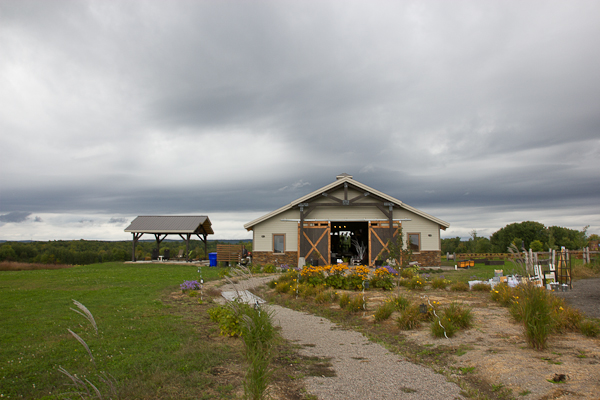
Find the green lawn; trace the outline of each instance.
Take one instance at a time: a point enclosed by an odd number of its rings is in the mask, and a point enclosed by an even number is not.
[[[207,372],[216,366],[227,363],[227,357],[240,356],[225,341],[207,342],[200,337],[216,337],[218,333],[209,321],[204,308],[193,298],[174,300],[170,294],[177,291],[183,280],[198,280],[197,267],[192,265],[156,265],[113,263],[105,263],[58,270],[0,271],[0,397],[7,398],[50,399],[69,390],[67,377],[57,371],[58,366],[97,382],[97,371],[106,371],[113,375],[120,384],[124,398],[204,398],[203,389],[209,387],[222,394],[227,392],[227,387],[214,387]],[[85,318],[70,310],[73,298],[82,303],[94,314],[99,330],[98,336]],[[98,369],[94,369],[85,348],[68,333],[67,327],[81,336],[93,351]],[[205,281],[217,278],[218,269],[203,267]]]

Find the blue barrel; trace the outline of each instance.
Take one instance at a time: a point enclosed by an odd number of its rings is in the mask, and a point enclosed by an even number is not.
[[[217,265],[217,253],[215,252],[211,252],[213,253],[209,253],[209,263],[210,267],[216,267]]]

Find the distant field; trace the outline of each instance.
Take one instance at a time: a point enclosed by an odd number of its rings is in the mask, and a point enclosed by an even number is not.
[[[135,265],[120,263],[105,263],[52,270],[0,271],[0,395],[4,398],[54,399],[56,395],[66,392],[68,379],[56,370],[60,365],[71,372],[92,378],[96,376],[84,347],[67,332],[68,328],[80,335],[93,351],[99,370],[110,372],[122,385],[125,398],[198,398],[198,388],[203,387],[208,395],[210,390],[227,393],[227,385],[216,385],[210,374],[211,369],[228,362],[228,358],[237,351],[220,339],[214,340],[218,334],[203,307],[195,299],[173,297],[172,293],[179,293],[179,285],[185,280],[198,279],[197,265]],[[72,298],[86,305],[96,319],[100,333],[97,337],[90,325],[83,317],[68,309],[73,307]],[[215,279],[218,274],[217,268],[204,267],[204,280]]]
[[[12,262],[8,261],[0,262],[0,271],[17,271],[34,270],[47,269],[49,270],[71,268],[75,265],[57,264],[50,264],[32,263]]]

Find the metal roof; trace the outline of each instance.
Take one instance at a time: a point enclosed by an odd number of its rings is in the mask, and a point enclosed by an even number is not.
[[[171,233],[177,234],[182,233],[191,233],[214,234],[209,218],[206,216],[137,216],[125,230],[125,232],[148,233],[160,233],[164,234]]]

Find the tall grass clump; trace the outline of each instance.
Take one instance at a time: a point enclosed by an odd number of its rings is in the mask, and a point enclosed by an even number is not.
[[[422,315],[419,309],[419,305],[413,304],[403,310],[400,314],[396,320],[397,325],[399,329],[404,330],[411,330],[419,327],[423,318],[423,313]]]
[[[400,311],[404,310],[410,305],[410,301],[402,296],[398,294],[398,295],[390,297],[387,301],[394,305],[394,307],[396,311]]]
[[[546,348],[547,338],[552,331],[554,326],[554,321],[552,313],[551,300],[551,295],[543,288],[537,287],[532,284],[526,284],[520,289],[523,314],[523,321],[527,342],[532,348],[540,350]]]
[[[75,390],[69,393],[75,394],[82,399],[102,398],[105,397],[115,399],[119,399],[119,393],[116,380],[109,374],[105,372],[97,372],[97,381],[94,383],[84,375],[83,379],[76,374],[71,373],[61,366],[59,366],[58,371],[67,377],[71,382],[70,386]],[[94,329],[96,337],[98,334],[98,330],[97,325],[92,313],[80,302],[73,300],[73,302],[78,309],[70,308],[73,311],[81,315],[88,320]],[[95,357],[85,340],[76,333],[70,329],[66,329],[84,348],[90,357],[90,361],[93,365],[94,369],[98,370]]]
[[[381,322],[390,318],[392,314],[395,310],[395,304],[390,301],[386,301],[380,305],[376,310],[374,314],[375,323],[376,322]]]
[[[273,371],[271,367],[272,351],[275,335],[275,330],[272,323],[272,312],[259,308],[243,307],[242,323],[242,336],[246,350],[245,354],[248,364],[248,368],[244,385],[245,394],[248,399],[257,400],[265,398],[268,394],[268,387]]]
[[[581,321],[579,328],[581,333],[586,336],[589,337],[597,337],[600,333],[600,323],[596,321],[590,319],[586,319],[586,320]]]

